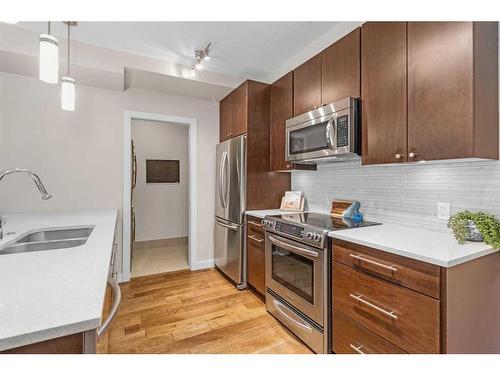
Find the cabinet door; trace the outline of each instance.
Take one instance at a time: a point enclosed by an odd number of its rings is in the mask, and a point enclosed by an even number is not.
[[[265,245],[264,232],[261,226],[259,218],[247,218],[247,282],[258,292],[263,296],[265,295]]]
[[[272,84],[270,88],[270,167],[271,171],[287,170],[291,168],[291,164],[285,160],[285,121],[293,116],[293,72],[290,72]]]
[[[247,92],[247,81],[237,88],[230,94],[231,98],[231,116],[230,137],[234,137],[243,134],[247,132],[247,101],[248,97]]]
[[[407,125],[406,46],[406,22],[366,22],[361,29],[361,87],[362,109],[362,156],[363,164],[375,164],[399,162],[406,161],[407,149]]]
[[[408,151],[410,155],[409,160],[430,160],[469,157],[473,154],[473,24],[469,22],[408,22]]]
[[[322,59],[322,103],[327,104],[346,97],[360,97],[360,27],[353,31],[323,51],[321,55]]]
[[[302,114],[321,106],[321,54],[318,54],[294,70],[294,89],[293,93],[294,97],[294,116]]]
[[[230,138],[231,126],[231,96],[229,95],[220,101],[220,109],[219,107],[220,115],[220,143]]]

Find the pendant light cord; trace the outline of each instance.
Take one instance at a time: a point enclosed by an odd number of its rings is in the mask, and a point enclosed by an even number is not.
[[[70,77],[70,25],[68,21],[68,28],[67,32],[68,36],[68,40],[67,57],[67,76]]]

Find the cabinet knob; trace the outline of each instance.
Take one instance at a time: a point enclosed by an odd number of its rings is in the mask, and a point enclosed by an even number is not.
[[[410,157],[408,158],[413,158],[417,156],[419,154],[415,152],[410,152],[408,156]]]
[[[402,155],[400,153],[396,153],[395,156],[396,159],[401,159]]]

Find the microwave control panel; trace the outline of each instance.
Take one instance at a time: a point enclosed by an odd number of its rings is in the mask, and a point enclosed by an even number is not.
[[[336,134],[336,139],[337,147],[345,147],[349,146],[349,132],[348,115],[343,115],[345,116],[338,117],[336,123],[337,121]]]

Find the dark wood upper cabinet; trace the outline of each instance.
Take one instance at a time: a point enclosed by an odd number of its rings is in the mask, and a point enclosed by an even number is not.
[[[270,137],[271,141],[270,146],[270,167],[271,171],[290,170],[293,165],[285,160],[285,121],[293,117],[293,72],[290,72],[270,85]]]
[[[285,160],[286,134],[286,121],[294,116],[293,113],[293,70],[270,85],[270,170],[277,172],[290,171],[298,169],[305,170],[317,170],[316,164],[305,164],[293,163]]]
[[[220,143],[230,138],[231,136],[231,96],[227,96],[221,100],[219,105],[220,117],[219,122],[220,120]]]
[[[346,97],[360,97],[360,38],[361,32],[359,27],[324,50],[321,54],[322,63],[321,80],[321,88],[322,104],[327,104]]]
[[[219,109],[220,113],[220,141],[222,142],[233,137],[246,133],[247,129],[247,81],[242,84],[220,101],[220,105]]]
[[[497,22],[408,22],[408,143],[409,161],[466,158],[471,157],[498,158],[498,35]]]
[[[361,29],[361,87],[362,109],[362,158],[363,164],[375,164],[399,162],[406,161],[407,151],[407,107],[406,62],[406,22],[366,22]]]
[[[321,90],[321,71],[322,65],[320,53],[298,67],[293,71],[294,77],[293,89],[294,91],[293,100],[294,116],[302,114],[322,105]]]
[[[290,189],[290,175],[282,173],[270,173],[270,85],[250,80],[247,80],[220,101],[220,142],[246,133],[246,179],[247,183],[246,196],[246,206],[248,210],[256,209],[275,208],[279,207],[284,192]]]
[[[247,128],[248,102],[247,100],[248,96],[248,80],[231,93],[232,98],[231,117],[231,137],[234,137],[243,134],[247,132]]]

